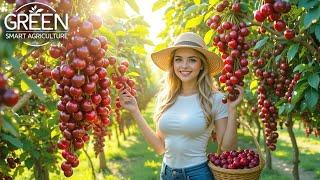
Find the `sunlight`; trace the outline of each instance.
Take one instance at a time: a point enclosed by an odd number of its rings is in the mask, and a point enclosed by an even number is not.
[[[98,8],[96,14],[98,15],[102,15],[106,13],[110,6],[111,6],[110,1],[106,2],[100,2],[98,6]]]

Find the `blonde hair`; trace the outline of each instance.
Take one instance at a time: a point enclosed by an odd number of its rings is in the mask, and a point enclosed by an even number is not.
[[[166,77],[164,85],[160,91],[157,96],[156,110],[154,115],[154,119],[157,123],[163,113],[174,104],[178,96],[181,92],[181,87],[182,83],[175,73],[173,67],[173,63],[170,68]],[[206,119],[207,127],[209,127],[213,120],[212,107],[212,103],[210,99],[212,95],[213,90],[216,90],[212,82],[212,78],[208,72],[208,61],[203,54],[195,50],[199,54],[199,58],[201,59],[203,69],[199,72],[197,80],[197,86],[198,88],[200,105],[202,109]],[[171,54],[171,64],[173,59],[175,51]]]

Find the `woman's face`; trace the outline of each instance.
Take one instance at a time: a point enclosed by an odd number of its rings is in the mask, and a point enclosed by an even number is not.
[[[177,50],[176,49],[173,59],[173,65],[174,71],[177,76],[183,83],[187,82],[196,81],[199,73],[202,67],[201,58],[200,60],[199,54],[197,51],[190,48],[181,48]]]

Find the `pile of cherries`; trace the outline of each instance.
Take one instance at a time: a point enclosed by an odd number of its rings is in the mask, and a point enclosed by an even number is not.
[[[247,52],[250,48],[250,44],[244,39],[251,33],[244,22],[236,23],[231,22],[227,21],[222,22],[222,15],[217,14],[207,21],[207,25],[218,33],[213,37],[213,45],[217,47],[221,54],[224,64],[222,74],[219,78],[219,82],[226,85],[226,90],[228,93],[227,97],[222,98],[222,103],[227,103],[227,100],[234,101],[237,97],[239,93],[235,88],[236,85],[244,86],[243,80],[245,75],[249,72],[248,66],[248,62],[247,58],[248,56]],[[234,13],[240,12],[240,3],[235,3],[230,6],[228,1],[224,0],[224,1],[218,4],[216,8],[217,12],[222,12],[228,7]]]
[[[259,165],[260,161],[260,159],[259,154],[256,153],[252,150],[246,149],[244,150],[240,150],[236,151],[234,150],[230,151],[226,151],[220,154],[214,153],[212,153],[208,154],[208,158],[210,162],[214,164],[216,166],[227,169],[246,169],[253,168]]]
[[[10,107],[12,107],[18,102],[19,98],[19,94],[18,90],[14,89],[9,89],[7,86],[7,79],[4,74],[0,73],[0,108],[3,105]]]
[[[275,0],[277,1],[271,0],[265,0],[263,5],[261,6],[259,10],[254,11],[254,16],[255,20],[259,22],[264,22],[266,18],[267,20],[268,18],[269,22],[273,22],[273,27],[276,31],[281,32],[285,31],[284,32],[284,37],[289,40],[294,38],[295,34],[294,30],[287,28],[286,29],[286,25],[285,21],[281,20],[281,14],[287,13],[291,10],[291,6],[288,2],[281,0]]]

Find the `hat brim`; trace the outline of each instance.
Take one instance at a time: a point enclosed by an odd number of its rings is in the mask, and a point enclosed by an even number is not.
[[[161,70],[168,71],[170,68],[171,64],[172,52],[180,48],[191,48],[198,51],[203,54],[206,58],[208,62],[209,68],[208,66],[208,71],[211,76],[214,76],[218,74],[222,71],[224,65],[222,60],[218,55],[203,48],[194,46],[186,45],[183,45],[179,46],[169,47],[156,52],[155,52],[151,54],[151,57],[156,66],[158,66]]]

